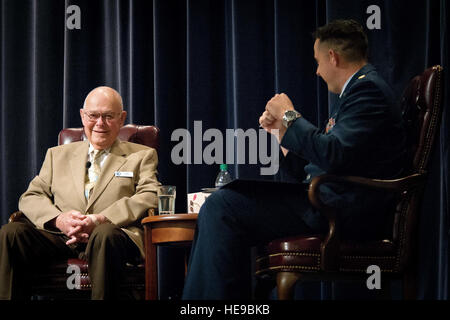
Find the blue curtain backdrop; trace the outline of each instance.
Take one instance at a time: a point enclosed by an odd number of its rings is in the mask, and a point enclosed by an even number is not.
[[[177,212],[186,211],[186,193],[212,186],[219,165],[193,164],[176,166],[171,160],[171,150],[179,142],[171,140],[171,133],[178,128],[188,128],[194,141],[194,121],[202,121],[202,129],[216,128],[225,133],[225,129],[258,129],[257,121],[268,99],[278,92],[285,92],[308,120],[319,125],[327,119],[329,105],[332,100],[323,81],[316,77],[311,34],[316,28],[335,18],[355,18],[364,25],[371,14],[366,11],[371,4],[380,7],[381,29],[367,29],[370,44],[370,60],[391,85],[399,97],[409,78],[436,64],[442,64],[445,74],[445,102],[442,126],[433,157],[428,185],[420,221],[420,283],[419,298],[434,299],[448,299],[448,208],[449,200],[448,181],[450,126],[448,107],[449,86],[448,29],[449,7],[445,0],[349,0],[343,1],[245,0],[1,0],[0,9],[0,159],[1,171],[0,178],[1,224],[6,223],[9,214],[17,209],[17,200],[39,170],[47,148],[56,145],[58,133],[63,127],[80,127],[79,110],[87,93],[96,86],[107,85],[115,88],[122,94],[129,123],[157,125],[161,130],[160,179],[163,183],[177,185]],[[230,165],[230,171],[235,177],[259,178],[259,166],[248,164]],[[80,8],[80,29],[69,29],[65,24],[73,13],[65,10],[73,4]],[[318,298],[340,297],[336,290],[325,285],[316,292]],[[166,297],[179,295],[168,291]],[[171,269],[170,263],[163,267]]]

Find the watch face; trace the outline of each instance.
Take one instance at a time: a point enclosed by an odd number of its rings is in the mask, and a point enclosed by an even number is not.
[[[296,119],[296,112],[292,110],[288,110],[290,111],[286,111],[285,115],[287,119],[287,121],[291,121],[295,119]]]
[[[288,128],[293,121],[300,117],[300,115],[297,111],[293,110],[289,110],[287,111],[286,111],[283,117],[282,122],[285,127]]]

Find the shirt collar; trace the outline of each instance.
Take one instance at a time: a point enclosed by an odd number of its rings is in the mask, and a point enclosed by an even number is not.
[[[88,154],[91,154],[94,150],[94,148],[92,144],[90,143],[89,142],[89,147]],[[110,147],[106,149],[104,149],[105,155],[109,154],[111,149],[111,147]]]
[[[350,76],[344,84],[344,85],[339,96],[340,99],[346,88],[346,87],[350,81],[353,77],[359,70],[358,70]]]

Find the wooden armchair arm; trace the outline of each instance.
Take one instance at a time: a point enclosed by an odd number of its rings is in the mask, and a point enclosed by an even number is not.
[[[21,211],[17,211],[13,213],[9,216],[8,223],[17,222],[22,220],[26,218],[26,217]]]
[[[320,200],[319,187],[325,183],[341,183],[359,186],[373,189],[386,190],[390,190],[399,193],[406,192],[422,186],[426,178],[425,172],[421,174],[413,174],[402,178],[390,180],[373,179],[354,176],[339,176],[330,174],[326,174],[319,176],[313,178],[309,186],[308,195],[310,201],[316,209],[320,210],[323,208],[329,208]]]
[[[328,206],[321,200],[319,189],[322,184],[329,183],[349,184],[366,188],[382,190],[390,190],[400,194],[404,194],[423,186],[426,178],[426,173],[414,174],[399,179],[387,180],[373,179],[354,176],[340,176],[329,174],[314,177],[310,183],[308,193],[308,197],[312,205],[328,219],[329,227],[329,231],[325,239],[322,244],[321,251],[322,256],[321,265],[322,269],[331,271],[338,269],[336,256],[338,255],[340,243],[339,230],[336,217],[336,211],[333,207]]]

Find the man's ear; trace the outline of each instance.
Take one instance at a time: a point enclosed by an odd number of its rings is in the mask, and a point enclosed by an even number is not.
[[[83,113],[83,109],[80,109],[80,115],[81,121],[84,127],[84,120]]]
[[[340,62],[340,58],[336,51],[332,50],[334,49],[329,49],[328,53],[330,61],[331,64],[336,67],[337,66],[338,66]]]
[[[121,128],[124,124],[126,119],[127,113],[126,111],[122,111],[120,118],[121,124]]]

